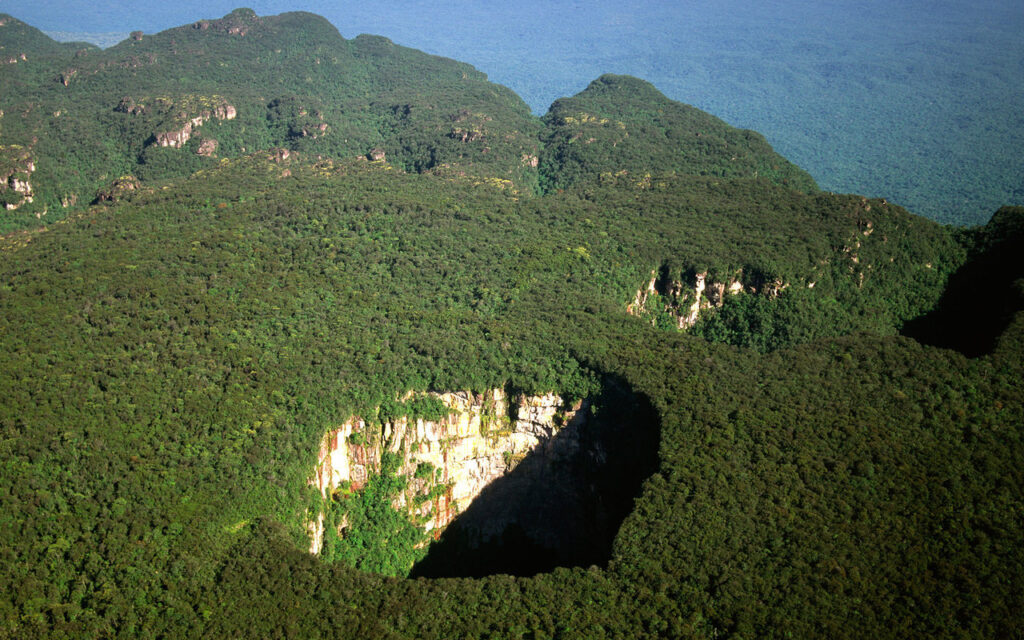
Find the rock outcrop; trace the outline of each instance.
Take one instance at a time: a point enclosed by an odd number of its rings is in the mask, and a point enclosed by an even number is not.
[[[126,96],[121,98],[114,111],[135,117],[154,118],[154,131],[150,143],[163,147],[181,148],[191,139],[198,129],[211,120],[229,121],[235,119],[238,114],[237,109],[222,96],[183,95],[175,98],[161,97],[140,97]]]
[[[128,195],[142,188],[141,182],[133,176],[129,175],[125,175],[116,179],[107,186],[99,190],[94,200],[95,203],[116,203]]]
[[[200,142],[196,151],[197,155],[208,157],[212,157],[215,156],[218,146],[218,140],[211,138],[205,138]]]
[[[724,280],[714,278],[706,271],[698,271],[675,278],[668,277],[663,268],[662,275],[652,270],[650,280],[638,290],[632,301],[626,305],[626,313],[640,317],[652,316],[652,321],[656,321],[655,314],[661,312],[668,313],[680,330],[687,329],[695,325],[702,313],[722,306],[727,296],[743,293],[763,295],[773,299],[790,285],[780,279],[748,274],[742,269],[736,270],[734,274]]]
[[[448,135],[451,138],[462,143],[466,143],[484,140],[487,133],[484,125],[492,121],[491,117],[482,113],[472,113],[465,109],[461,109],[451,117],[453,125]]]
[[[383,453],[398,454],[403,461],[397,473],[408,478],[406,490],[395,499],[392,506],[405,512],[436,538],[457,515],[465,510],[488,485],[511,471],[532,452],[542,455],[557,433],[577,426],[588,417],[589,402],[582,400],[569,404],[560,396],[553,393],[537,396],[507,395],[502,389],[494,389],[481,394],[462,392],[425,394],[443,403],[449,413],[437,420],[398,418],[373,428],[363,419],[353,418],[325,434],[320,446],[317,465],[310,481],[327,501],[334,492],[359,490],[373,474],[380,473]],[[322,510],[307,526],[311,537],[310,552],[316,554],[320,550],[324,533],[324,519]]]
[[[179,118],[188,118],[180,127],[160,132],[154,134],[155,143],[162,147],[181,148],[191,137],[195,130],[211,119],[224,120],[232,120],[238,115],[235,107],[227,103],[223,103],[211,109],[204,109],[196,115],[190,117],[184,113],[179,114]]]
[[[31,152],[31,148],[16,145],[0,146],[0,196],[4,203],[4,208],[9,211],[15,210],[24,204],[32,203],[34,199],[34,192],[30,179],[36,168]]]
[[[126,113],[132,115],[144,115],[147,111],[147,107],[143,104],[138,104],[130,95],[122,98],[117,106],[114,110],[121,113]]]
[[[198,30],[220,32],[236,36],[246,36],[252,28],[259,25],[262,21],[250,8],[239,8],[220,19],[214,20],[201,20],[192,24],[192,28]]]

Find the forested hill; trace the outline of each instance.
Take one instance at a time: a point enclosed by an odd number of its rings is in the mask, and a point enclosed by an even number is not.
[[[27,62],[27,57],[40,58],[40,57],[65,58],[70,57],[75,51],[83,49],[93,49],[99,51],[98,47],[84,43],[58,43],[35,28],[7,14],[0,14],[0,25],[3,29],[3,36],[0,47],[5,64],[18,64],[10,59]],[[26,56],[25,60],[20,59],[22,54]]]
[[[519,189],[532,190],[536,173],[521,158],[537,154],[537,122],[523,102],[509,90],[487,82],[485,76],[466,65],[400,47],[383,38],[367,36],[346,41],[324,19],[303,12],[263,18],[241,9],[219,20],[205,21],[128,41],[103,52],[94,47],[52,56],[25,55],[29,60],[5,67],[0,86],[0,107],[6,114],[0,124],[8,165],[15,145],[36,160],[30,182],[36,201],[5,217],[4,226],[10,230],[20,216],[23,226],[45,211],[42,221],[60,219],[73,202],[86,205],[113,179],[129,174],[145,182],[184,175],[215,164],[220,159],[274,146],[346,158],[382,149],[392,164],[412,170],[447,170],[499,176]],[[4,195],[7,203],[18,203],[9,189]]]
[[[0,146],[4,180],[0,268],[0,638],[181,637],[502,638],[1013,637],[1024,624],[1024,392],[1024,208],[1005,207],[983,227],[965,230],[935,224],[882,200],[824,192],[759,137],[666,98],[640,79],[606,75],[536,119],[517,97],[466,65],[405,49],[377,36],[343,40],[328,23],[310,13],[263,17],[239,9],[227,16],[131,39],[109,50],[56,45],[10,17],[0,17]],[[448,464],[462,454],[477,477],[485,447],[499,476],[471,504],[455,503]],[[557,533],[574,525],[588,542],[586,555]],[[439,466],[414,461],[433,432]],[[529,453],[500,444],[525,435],[538,443]],[[498,409],[497,397],[543,399]],[[536,523],[536,513],[557,514],[557,527]],[[482,510],[504,520],[465,523]],[[479,446],[458,450],[462,435]]]
[[[560,188],[604,171],[610,174],[621,172],[644,173],[674,171],[685,174],[760,177],[806,192],[818,189],[809,175],[774,152],[762,136],[755,132],[736,129],[698,109],[669,100],[647,82],[627,76],[604,75],[593,82],[577,96],[557,100],[543,119],[546,126],[541,135],[544,145],[541,168],[546,183]]]
[[[76,208],[90,203],[117,179],[129,175],[143,182],[179,177],[247,152],[276,147],[334,157],[381,157],[401,169],[488,182],[515,195],[527,196],[601,173],[665,171],[719,175],[758,175],[805,190],[815,188],[808,175],[775,154],[757,133],[737,131],[714,117],[670,101],[643,81],[605,76],[572,100],[559,101],[542,121],[534,117],[521,99],[467,65],[397,46],[385,38],[364,35],[347,41],[325,19],[301,12],[261,18],[247,10],[237,10],[219,20],[202,21],[149,36],[137,35],[108,50],[60,45],[10,16],[0,28],[0,42],[13,61],[0,76],[0,164],[5,184],[0,196],[9,210],[0,220],[0,231],[57,221]]]

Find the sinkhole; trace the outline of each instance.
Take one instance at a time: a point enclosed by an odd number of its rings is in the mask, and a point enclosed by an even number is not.
[[[528,576],[562,567],[606,566],[618,528],[631,510],[644,480],[656,471],[660,424],[656,411],[644,396],[634,393],[622,379],[607,378],[599,393],[580,400],[553,393],[531,395],[499,388],[482,393],[431,393],[405,397],[409,413],[372,423],[355,418],[325,436],[313,481],[324,497],[325,509],[310,526],[312,552],[365,570],[415,577],[480,577],[493,574]],[[401,545],[414,545],[414,552],[405,554]]]

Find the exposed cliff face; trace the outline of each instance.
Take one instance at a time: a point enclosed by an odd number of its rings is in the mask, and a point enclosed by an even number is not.
[[[224,120],[232,120],[238,115],[235,107],[226,103],[209,110],[203,110],[191,117],[184,114],[178,114],[189,118],[178,128],[160,132],[154,134],[155,143],[162,147],[181,148],[191,137],[195,130],[211,119]]]
[[[6,210],[14,210],[27,203],[32,203],[34,199],[33,187],[30,181],[32,174],[37,170],[30,148],[18,145],[0,146],[0,193]]]
[[[373,425],[354,417],[324,435],[309,483],[320,492],[322,501],[307,523],[311,553],[363,568],[427,577],[488,575],[494,573],[529,575],[559,567],[600,565],[608,561],[619,525],[630,511],[644,481],[657,467],[660,432],[657,413],[644,397],[633,394],[627,385],[610,377],[593,397],[572,402],[553,392],[539,395],[510,394],[497,388],[478,395],[466,392],[409,394],[401,403],[429,419],[395,418]],[[425,535],[408,535],[418,527]],[[380,508],[388,503],[399,513]]]
[[[403,511],[436,537],[459,513],[463,512],[488,485],[511,471],[530,453],[537,452],[542,456],[556,434],[564,430],[569,433],[587,418],[589,403],[583,400],[568,406],[562,397],[553,393],[537,396],[514,395],[509,398],[501,388],[481,394],[461,392],[428,395],[440,400],[449,411],[448,415],[437,420],[399,418],[373,430],[363,419],[353,418],[327,433],[321,442],[317,466],[310,481],[326,500],[336,491],[348,491],[361,489],[372,475],[380,472],[382,455],[386,452],[399,455],[403,461],[397,473],[408,478],[406,490],[394,500],[393,507]],[[324,531],[322,511],[309,526],[312,554],[320,552]],[[506,523],[494,523],[499,531]],[[564,437],[559,447],[566,449]]]
[[[779,279],[746,274],[739,268],[733,275],[723,280],[714,278],[706,271],[696,272],[678,279],[670,277],[664,272],[659,276],[656,271],[652,271],[650,281],[640,289],[626,308],[628,314],[640,317],[652,316],[660,311],[669,314],[680,330],[692,327],[704,312],[722,306],[726,296],[742,293],[756,294],[775,298],[790,285]]]
[[[237,109],[224,98],[220,96],[183,95],[173,99],[166,97],[138,97],[126,96],[121,99],[113,111],[136,117],[155,118],[152,143],[162,147],[180,148],[186,144],[200,127],[210,120],[228,121],[237,118]]]

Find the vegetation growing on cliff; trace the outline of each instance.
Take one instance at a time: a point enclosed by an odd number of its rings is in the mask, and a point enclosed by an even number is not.
[[[406,488],[407,478],[397,473],[401,462],[396,455],[385,451],[382,455],[380,472],[372,476],[364,487],[354,491],[332,496],[326,510],[324,544],[319,557],[326,563],[340,563],[352,568],[387,576],[407,576],[415,563],[425,554],[426,537],[416,523],[411,522],[403,512],[392,507],[392,501]]]

